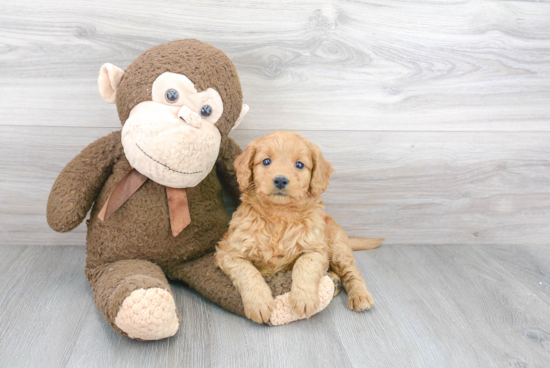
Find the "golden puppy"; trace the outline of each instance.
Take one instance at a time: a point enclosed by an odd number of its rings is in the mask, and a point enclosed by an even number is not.
[[[329,269],[339,276],[348,295],[348,305],[351,310],[360,311],[369,309],[374,301],[367,288],[353,257],[352,249],[371,249],[379,245],[382,239],[350,239],[341,227],[329,216],[324,213],[320,196],[327,189],[333,170],[331,164],[323,157],[318,147],[297,133],[289,131],[278,131],[251,142],[235,162],[237,177],[242,193],[242,203],[233,215],[228,231],[217,247],[217,264],[231,279],[241,294],[246,316],[259,323],[268,321],[274,306],[272,294],[262,275],[269,275],[292,269],[292,284],[289,299],[293,312],[302,317],[310,317],[317,309],[320,302],[318,292],[319,282]]]

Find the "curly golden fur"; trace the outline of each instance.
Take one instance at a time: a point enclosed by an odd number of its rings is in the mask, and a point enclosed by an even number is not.
[[[320,196],[328,187],[333,170],[332,166],[323,156],[318,147],[297,133],[288,131],[278,131],[251,142],[235,162],[237,177],[242,194],[242,203],[233,215],[229,229],[217,248],[217,264],[231,279],[241,294],[246,316],[259,323],[269,321],[274,302],[270,289],[264,280],[263,275],[270,275],[283,271],[292,270],[293,281],[290,296],[290,302],[294,312],[303,317],[311,316],[319,305],[318,287],[320,279],[329,269],[340,277],[344,288],[348,294],[348,305],[351,310],[360,311],[369,309],[374,302],[355,263],[347,234],[332,218],[324,213]],[[355,249],[369,249],[380,245],[381,239],[354,239]]]

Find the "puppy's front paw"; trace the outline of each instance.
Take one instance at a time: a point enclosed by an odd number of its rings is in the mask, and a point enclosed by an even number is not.
[[[312,290],[306,290],[302,288],[298,287],[293,287],[290,293],[289,300],[293,312],[302,317],[308,318],[316,312],[320,304],[320,300],[319,296],[318,291],[311,287]]]
[[[271,316],[272,311],[275,306],[275,302],[271,294],[271,290],[266,285],[267,289],[266,291],[265,289],[255,293],[249,293],[242,295],[243,304],[246,317],[260,324],[268,322]]]
[[[348,294],[348,308],[357,312],[365,311],[370,309],[374,303],[374,301],[370,293],[368,292],[357,294]]]

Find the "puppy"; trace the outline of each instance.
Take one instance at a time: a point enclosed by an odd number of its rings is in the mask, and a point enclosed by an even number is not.
[[[329,269],[339,277],[348,296],[348,307],[355,311],[368,310],[374,302],[357,267],[351,249],[370,249],[378,246],[382,239],[350,239],[341,227],[329,216],[324,213],[320,196],[327,189],[333,170],[331,164],[323,157],[318,147],[297,133],[289,131],[278,131],[251,142],[235,162],[237,177],[242,193],[241,204],[233,215],[228,231],[217,247],[217,264],[231,279],[241,294],[246,316],[259,323],[268,322],[275,303],[270,290],[263,277],[283,271],[292,270],[292,283],[289,299],[292,309],[298,316],[307,318],[315,313],[320,303],[318,291],[319,282]]]

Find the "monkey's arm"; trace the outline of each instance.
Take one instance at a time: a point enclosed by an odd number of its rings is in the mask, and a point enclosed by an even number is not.
[[[121,141],[121,132],[117,131],[99,139],[88,146],[71,161],[65,167],[60,173],[53,186],[50,193],[47,206],[47,221],[52,229],[59,232],[67,232],[73,229],[81,223],[90,209],[104,183],[111,172],[113,165],[123,152]]]
[[[227,189],[233,200],[238,202],[240,197],[240,192],[238,182],[237,183],[236,171],[233,164],[236,158],[242,153],[242,149],[238,145],[231,137],[227,137],[221,141],[220,152],[216,165],[218,174],[222,180],[222,184]]]

